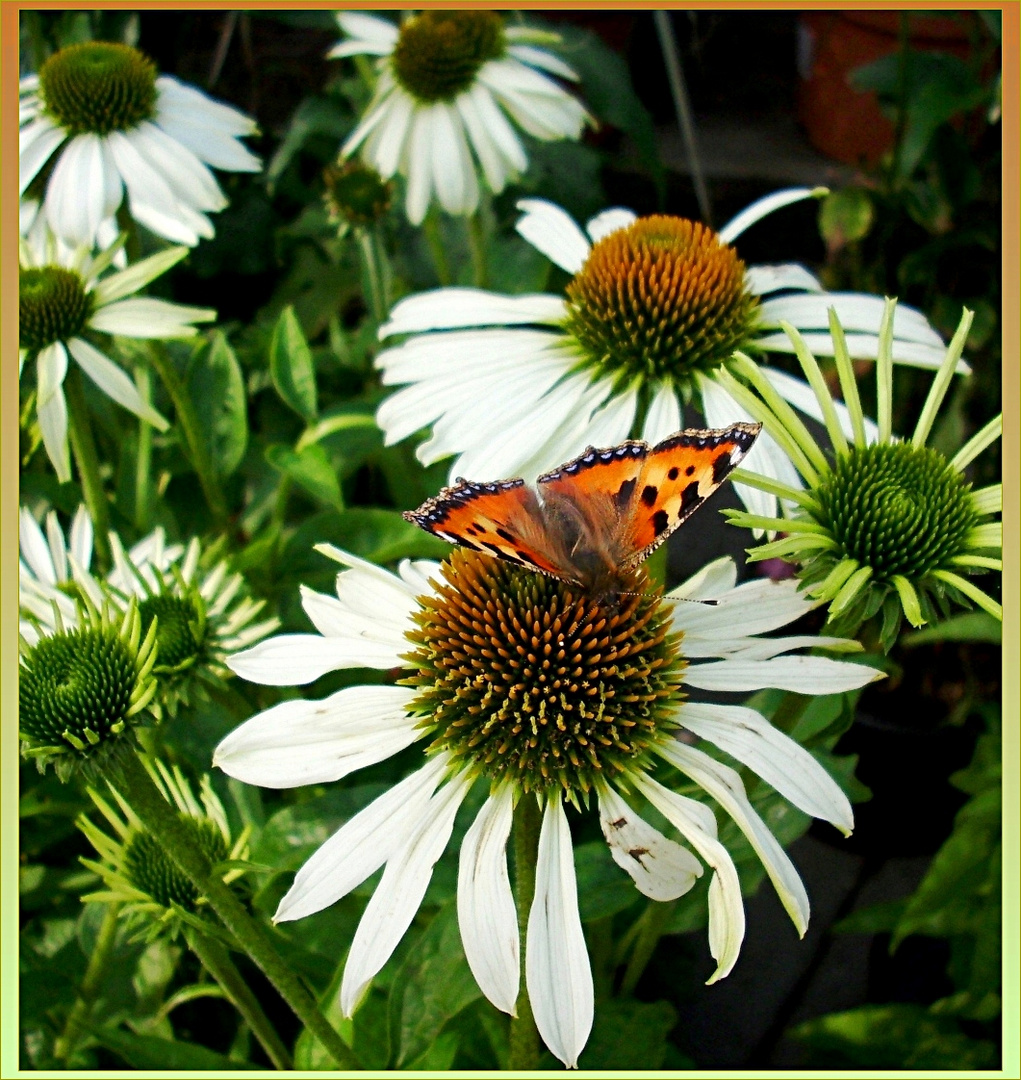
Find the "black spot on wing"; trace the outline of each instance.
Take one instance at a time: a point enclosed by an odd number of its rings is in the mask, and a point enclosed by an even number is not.
[[[694,474],[696,470],[694,465],[689,465],[685,471],[685,475],[690,477]]]
[[[636,478],[633,477],[622,482],[617,492],[613,497],[614,501],[618,508],[622,508],[628,505],[632,497],[636,484]]]
[[[671,481],[676,480],[679,474],[679,469],[675,466],[670,469],[668,473],[668,477]]]
[[[502,528],[496,528],[497,535],[511,544],[516,544],[516,538],[508,531]]]
[[[669,521],[667,511],[660,509],[653,514],[651,520],[655,535],[658,536],[667,528]]]
[[[713,483],[720,484],[727,475],[731,469],[731,456],[729,451],[723,451],[714,459],[712,469]]]
[[[658,488],[653,485],[646,485],[641,494],[641,500],[644,505],[651,508],[656,502],[658,495]]]
[[[699,486],[697,481],[693,481],[684,488],[681,494],[681,499],[679,513],[679,517],[684,517],[698,506],[703,500],[699,493]]]
[[[538,567],[539,565],[533,557],[526,552],[520,549],[515,549],[516,556],[524,563]]]

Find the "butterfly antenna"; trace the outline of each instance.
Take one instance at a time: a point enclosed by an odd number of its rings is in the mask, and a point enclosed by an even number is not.
[[[683,597],[672,597],[672,599],[687,602],[702,604],[708,606],[718,606],[719,601],[714,599],[703,599]],[[638,591],[632,591],[622,590],[616,595],[625,596],[650,597],[656,594]]]

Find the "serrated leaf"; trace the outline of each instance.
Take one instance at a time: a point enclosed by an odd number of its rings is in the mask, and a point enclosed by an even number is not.
[[[222,332],[214,331],[210,344],[193,355],[188,367],[187,382],[189,394],[198,415],[209,453],[218,475],[223,479],[235,471],[246,453],[248,437],[247,399],[242,373],[233,350]]]
[[[267,447],[265,453],[266,460],[274,468],[289,477],[315,498],[339,509],[343,507],[343,499],[337,474],[325,450],[315,443],[299,452],[284,444],[277,443]]]
[[[311,350],[296,316],[292,305],[288,305],[281,314],[274,329],[269,348],[269,367],[273,384],[282,400],[309,424],[316,419],[318,409],[315,369]]]

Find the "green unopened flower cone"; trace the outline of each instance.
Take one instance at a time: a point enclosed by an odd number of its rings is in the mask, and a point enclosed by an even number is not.
[[[722,372],[728,387],[786,449],[806,485],[800,490],[742,470],[741,479],[774,494],[790,509],[789,516],[775,518],[725,510],[731,523],[784,535],[749,551],[749,559],[782,558],[798,564],[800,581],[808,595],[827,605],[831,631],[853,636],[865,622],[880,616],[879,641],[886,650],[893,644],[904,618],[916,627],[947,617],[953,606],[975,605],[1001,620],[1002,605],[971,581],[968,575],[1001,570],[1002,524],[992,518],[1002,509],[1002,484],[973,490],[963,471],[1002,432],[1002,415],[990,421],[950,459],[926,443],[958,362],[971,325],[972,313],[966,311],[936,375],[911,438],[901,440],[892,435],[892,327],[895,302],[888,301],[880,337],[877,377],[878,426],[871,435],[864,418],[841,326],[831,310],[830,320],[837,370],[852,424],[852,438],[845,437],[817,362],[794,327],[785,326],[806,376],[818,399],[832,446],[829,456],[750,362],[742,370],[761,398]]]

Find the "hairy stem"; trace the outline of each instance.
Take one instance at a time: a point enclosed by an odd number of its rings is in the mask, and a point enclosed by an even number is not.
[[[122,907],[122,903],[114,902],[106,906],[96,943],[89,960],[85,975],[80,985],[77,998],[67,1017],[63,1030],[54,1043],[54,1056],[70,1067],[70,1058],[82,1033],[83,1026],[88,1019],[104,979],[116,939],[119,915]]]
[[[517,1016],[511,1020],[508,1070],[533,1070],[538,1068],[539,1056],[539,1037],[527,991],[525,976],[525,954],[528,918],[534,896],[539,835],[541,824],[541,815],[535,797],[527,793],[520,798],[514,813],[515,882],[519,938],[522,944],[521,957],[521,980],[516,1006]]]
[[[218,526],[224,529],[228,520],[228,508],[223,491],[205,440],[201,424],[187,388],[160,342],[152,342],[150,353],[151,362],[173,402],[178,422],[183,435],[189,459],[196,472],[207,504]]]
[[[209,860],[194,844],[179,815],[160,792],[137,756],[129,752],[123,756],[110,779],[145,826],[159,842],[174,863],[206,898],[214,911],[238,943],[265,974],[295,1014],[330,1054],[341,1069],[360,1069],[360,1063],[327,1020],[302,983],[280,956],[264,928],[251,917],[231,890],[213,870]]]
[[[189,946],[238,1011],[269,1057],[276,1069],[286,1071],[293,1068],[291,1056],[279,1035],[266,1016],[257,999],[232,961],[226,948],[218,941],[189,927],[187,934]]]
[[[98,455],[93,434],[80,373],[73,365],[64,380],[64,391],[68,409],[68,428],[71,447],[79,473],[84,499],[94,526],[94,542],[98,559],[103,569],[108,569],[111,564],[109,504],[103,486]]]

